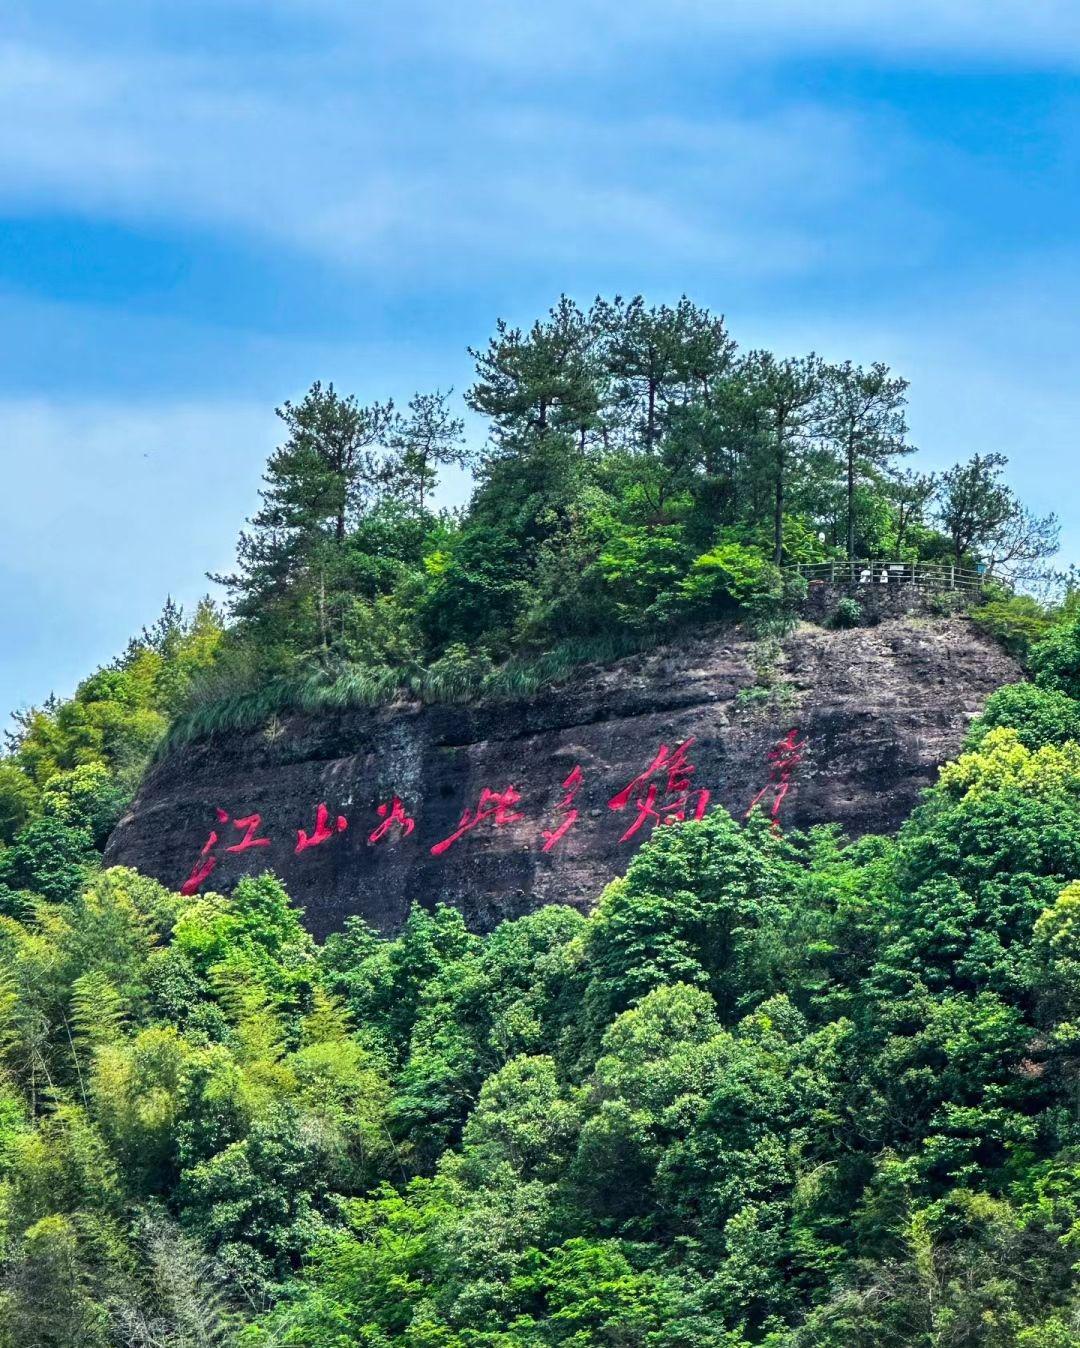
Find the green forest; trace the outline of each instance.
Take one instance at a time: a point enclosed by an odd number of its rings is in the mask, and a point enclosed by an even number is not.
[[[887,368],[739,350],[719,317],[685,299],[671,308],[616,298],[583,309],[564,298],[528,331],[499,322],[459,406],[450,390],[418,393],[402,409],[319,385],[279,410],[283,430],[219,602],[164,613],[70,695],[15,714],[0,767],[0,1346],[385,1348],[1072,1348],[1080,1332],[1080,588],[1056,571],[1057,521],[1031,514],[1007,484],[1003,455],[989,451],[937,474],[919,470],[906,425],[906,382]],[[1023,661],[1028,679],[994,692],[954,760],[896,835],[846,839],[835,826],[783,833],[715,808],[700,821],[659,828],[587,916],[555,904],[478,936],[435,894],[420,895],[404,930],[387,939],[356,918],[319,946],[273,874],[186,899],[131,869],[102,869],[102,847],[152,759],[180,740],[303,710],[387,701],[498,698],[556,683],[576,667],[715,626],[774,640],[800,622],[801,564],[868,558],[949,563],[984,578],[969,619]],[[439,473],[467,468],[476,486],[463,509],[439,507]],[[839,628],[870,621],[851,598],[826,619]]]

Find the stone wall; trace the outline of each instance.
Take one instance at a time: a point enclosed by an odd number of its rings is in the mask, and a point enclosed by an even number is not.
[[[909,581],[897,582],[894,578],[887,584],[880,583],[880,568],[876,568],[868,583],[841,581],[816,580],[810,582],[802,610],[809,620],[826,625],[832,621],[841,598],[853,598],[861,607],[865,624],[873,624],[906,616],[940,617],[947,614],[958,614],[981,602],[981,595],[975,590],[917,585]]]

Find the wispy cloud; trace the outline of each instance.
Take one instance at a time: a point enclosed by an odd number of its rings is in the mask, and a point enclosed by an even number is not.
[[[395,23],[380,23],[367,9],[344,0],[271,0],[279,12],[316,14],[341,35],[366,34],[387,57],[397,52],[402,31],[413,53],[424,48],[502,71],[601,69],[626,58],[629,53],[699,47],[707,42],[717,62],[820,52],[859,54],[904,61],[947,58],[967,65],[984,63],[1073,70],[1080,61],[1080,13],[1070,0],[839,0],[824,6],[816,0],[581,0],[553,0],[542,6],[522,0],[472,0],[463,4],[441,0],[405,0],[394,8]]]
[[[856,253],[867,231],[846,229],[843,208],[865,199],[878,174],[881,129],[804,101],[758,113],[711,114],[707,118],[642,112],[614,119],[593,108],[555,111],[525,95],[480,97],[447,110],[417,105],[382,81],[319,83],[302,63],[292,74],[302,89],[236,87],[228,61],[152,56],[114,60],[11,43],[0,49],[0,115],[7,129],[0,147],[0,208],[73,210],[123,222],[233,230],[383,276],[388,269],[418,278],[445,267],[448,256],[458,265],[580,254],[583,240],[616,265],[662,248],[682,264],[708,259],[752,271],[798,272],[840,239]]]

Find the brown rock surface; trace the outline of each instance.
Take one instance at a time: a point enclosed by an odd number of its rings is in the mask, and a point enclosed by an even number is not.
[[[454,903],[478,929],[554,900],[588,908],[650,830],[648,822],[629,842],[619,842],[637,811],[610,811],[608,801],[651,763],[661,743],[673,747],[692,737],[693,784],[739,816],[768,778],[767,751],[793,726],[807,742],[805,759],[796,770],[780,816],[787,827],[835,821],[851,835],[896,829],[943,762],[957,752],[971,718],[993,689],[1020,676],[1016,664],[965,620],[900,619],[848,632],[804,627],[784,641],[771,673],[781,695],[762,699],[759,670],[764,648],[730,633],[700,637],[579,674],[562,686],[519,702],[464,706],[403,705],[287,718],[272,731],[226,734],[176,750],[154,767],[107,845],[108,863],[132,865],[176,888],[186,879],[212,829],[219,834],[216,869],[203,888],[227,891],[242,875],[269,868],[280,875],[317,936],[336,929],[349,914],[360,914],[385,931],[399,927],[411,904]],[[520,819],[497,828],[487,819],[437,857],[429,848],[452,833],[485,788],[500,792],[512,785],[520,794]],[[417,823],[412,835],[369,843],[378,805],[397,794]],[[552,851],[542,852],[543,831],[560,823],[561,784],[576,764],[584,776],[575,800],[580,817]],[[348,829],[296,854],[297,829],[313,833],[318,803],[348,819]],[[218,808],[235,820],[258,812],[271,845],[229,854],[245,831],[218,821]],[[659,772],[657,804],[667,792],[667,773]]]

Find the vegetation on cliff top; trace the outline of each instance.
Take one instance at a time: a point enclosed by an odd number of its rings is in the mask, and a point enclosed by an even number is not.
[[[737,349],[722,319],[684,299],[673,307],[598,300],[586,313],[565,297],[526,333],[500,322],[487,347],[474,352],[477,376],[464,401],[487,425],[483,446],[468,446],[445,393],[420,394],[403,413],[316,384],[301,401],[278,410],[287,434],[267,465],[259,510],[239,538],[237,570],[225,577],[233,622],[203,699],[316,675],[329,683],[362,670],[370,686],[476,686],[502,662],[597,638],[655,639],[684,625],[738,617],[764,624],[784,618],[799,590],[782,566],[841,558],[945,559],[1013,578],[1037,573],[1056,546],[1056,521],[1031,517],[1002,480],[1003,456],[984,454],[937,477],[901,467],[911,453],[904,413],[907,384],[879,363],[867,368]],[[462,512],[431,511],[437,470],[448,463],[472,468],[476,491]]]

